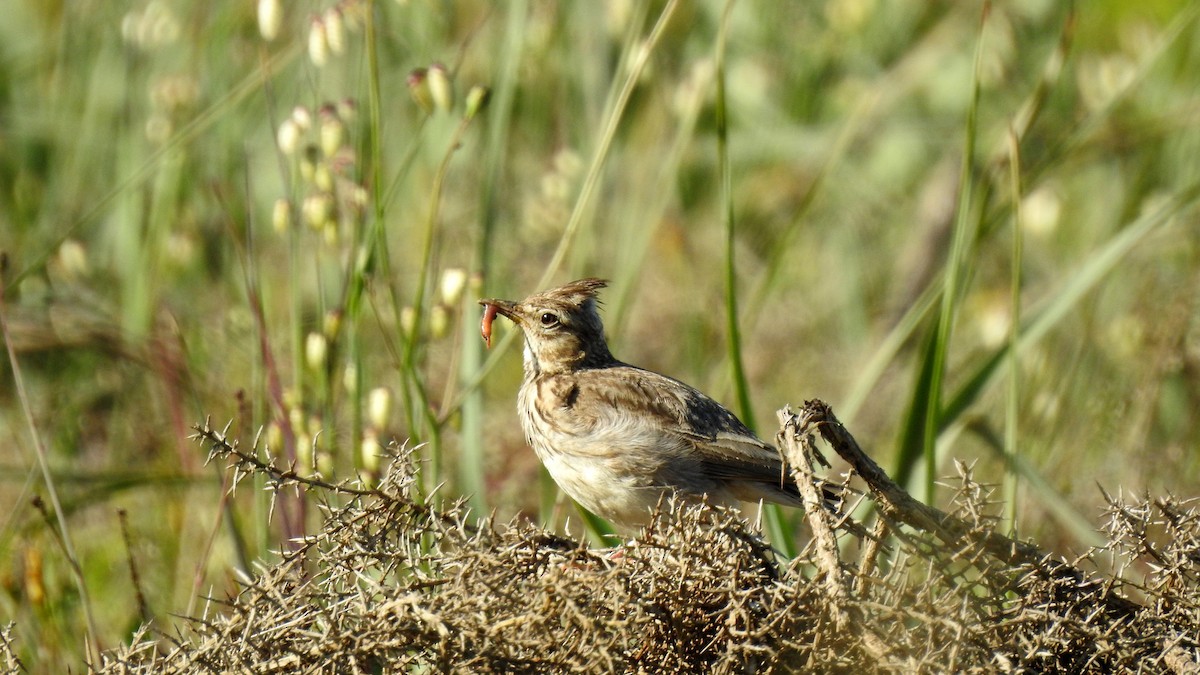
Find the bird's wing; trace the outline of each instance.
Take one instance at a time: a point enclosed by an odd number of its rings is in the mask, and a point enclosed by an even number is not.
[[[730,411],[709,397],[686,384],[655,372],[623,365],[576,373],[578,386],[574,391],[576,411],[602,418],[624,416],[626,425],[661,429],[665,438],[673,438],[678,442],[666,444],[679,463],[688,463],[708,478],[723,481],[752,481],[779,485],[791,485],[777,450],[757,437]]]

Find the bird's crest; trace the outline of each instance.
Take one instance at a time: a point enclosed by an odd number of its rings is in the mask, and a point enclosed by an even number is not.
[[[598,294],[600,289],[607,287],[607,280],[596,278],[586,278],[573,281],[559,287],[545,291],[539,295],[553,298],[560,301],[564,301],[580,307],[589,299],[599,302]]]

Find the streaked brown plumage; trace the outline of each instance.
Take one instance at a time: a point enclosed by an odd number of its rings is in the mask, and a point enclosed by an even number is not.
[[[707,493],[710,503],[773,502],[798,507],[802,501],[775,448],[757,438],[733,413],[699,391],[675,379],[620,362],[609,352],[598,310],[597,292],[607,284],[600,279],[583,279],[514,302],[494,299],[480,301],[486,308],[484,332],[489,333],[492,310],[516,323],[525,332],[524,379],[518,395],[518,410],[526,438],[561,489],[586,508],[600,516],[627,526],[645,523],[664,492],[673,491],[690,500]]]

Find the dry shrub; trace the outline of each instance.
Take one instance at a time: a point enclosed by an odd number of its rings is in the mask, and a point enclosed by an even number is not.
[[[1110,498],[1106,530],[1110,545],[1068,562],[994,533],[988,516],[990,491],[961,466],[951,514],[910,505],[863,466],[850,460],[880,515],[868,537],[862,524],[833,521],[825,511],[813,525],[814,541],[793,561],[781,561],[745,520],[721,509],[667,506],[634,544],[605,552],[521,522],[469,524],[462,505],[430,508],[414,492],[412,464],[401,452],[376,490],[328,485],[260,464],[206,425],[199,435],[240,472],[267,472],[275,487],[317,490],[346,505],[327,509],[323,526],[210,615],[192,619],[185,631],[169,638],[144,630],[127,646],[104,655],[101,672],[790,672],[1196,672],[1200,638],[1200,515],[1195,501]],[[815,425],[783,424],[791,439],[811,444],[810,430],[818,431],[845,458],[831,413],[825,407]],[[832,555],[818,540],[823,526],[838,539]]]

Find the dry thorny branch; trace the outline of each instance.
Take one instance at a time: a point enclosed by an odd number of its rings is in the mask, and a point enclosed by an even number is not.
[[[783,561],[738,514],[719,509],[666,505],[650,526],[617,557],[522,522],[469,524],[463,505],[432,506],[416,491],[410,455],[399,449],[377,488],[329,484],[262,461],[206,424],[196,430],[215,458],[230,462],[235,473],[264,475],[275,489],[302,489],[345,500],[344,506],[326,508],[324,525],[251,581],[219,611],[193,619],[175,635],[154,635],[150,626],[97,665],[101,672],[539,672],[1197,672],[1200,626],[1200,515],[1195,502],[1109,499],[1106,530],[1110,545],[1069,562],[992,531],[985,506],[991,492],[961,466],[953,515],[914,501],[866,456],[824,403],[813,401],[798,413],[782,410],[779,443],[805,496],[812,538],[796,560]],[[818,434],[848,463],[874,505],[878,520],[870,527],[824,509],[812,469]]]

